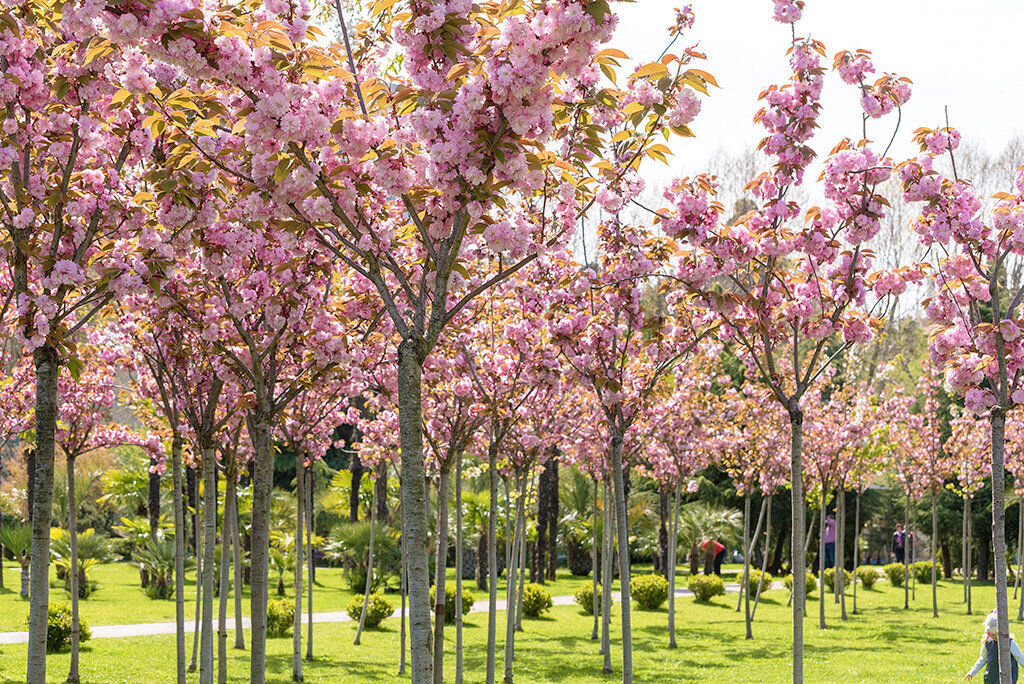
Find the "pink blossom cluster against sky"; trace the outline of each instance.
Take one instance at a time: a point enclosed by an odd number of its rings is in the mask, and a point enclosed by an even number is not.
[[[895,72],[914,80],[913,97],[904,109],[903,125],[892,151],[896,158],[916,152],[910,137],[918,126],[938,127],[943,124],[943,107],[948,104],[951,124],[992,153],[998,153],[1013,135],[1024,132],[1018,113],[1024,105],[1024,81],[1016,77],[1020,28],[1024,25],[1024,4],[1013,0],[977,0],[969,4],[947,0],[860,0],[856,3],[821,0],[807,3],[796,32],[823,41],[831,55],[840,50],[871,49],[878,73]],[[620,17],[614,44],[639,61],[653,61],[667,43],[666,29],[683,3],[692,5],[697,20],[687,34],[685,43],[695,42],[709,57],[704,67],[714,75],[721,87],[704,100],[701,116],[692,126],[698,138],[678,143],[670,175],[698,173],[718,149],[736,153],[755,145],[763,134],[752,122],[759,92],[785,75],[789,27],[772,21],[771,5],[760,0],[642,0],[616,7]],[[845,87],[835,76],[825,79],[820,140],[832,141],[860,135],[860,113],[855,90]]]

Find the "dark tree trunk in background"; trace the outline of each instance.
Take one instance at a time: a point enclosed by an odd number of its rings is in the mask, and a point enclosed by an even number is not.
[[[549,460],[547,470],[549,470],[551,479],[549,483],[552,489],[553,495],[549,503],[548,522],[549,528],[547,537],[548,547],[547,579],[555,581],[558,562],[558,546],[557,542],[558,536],[559,506],[559,467],[558,458],[560,453],[556,447],[554,453]]]
[[[977,580],[984,582],[989,580],[989,562],[991,547],[991,537],[986,534],[982,534],[978,540],[978,553]]]
[[[27,478],[27,505],[28,517],[27,521],[30,526],[32,524],[35,493],[35,477],[34,477],[36,462],[36,452],[34,448],[27,448],[25,454]]]
[[[150,528],[150,536],[155,539],[159,528],[160,506],[160,472],[156,469],[157,463],[156,458],[151,458],[148,485],[147,511]]]
[[[552,562],[548,558],[553,556],[557,560],[557,553],[554,541],[557,528],[558,502],[558,475],[557,454],[552,454],[545,463],[538,479],[537,537],[530,575],[532,582],[544,583],[547,576],[547,569]]]
[[[668,578],[668,543],[669,537],[667,527],[667,522],[669,515],[669,494],[666,486],[662,486],[659,490],[659,508],[658,506],[660,524],[659,527],[659,554],[655,557],[654,570],[660,573]]]
[[[358,522],[359,518],[359,499],[361,487],[362,477],[365,470],[357,453],[352,453],[350,462],[351,480],[351,486],[349,504],[350,509],[349,516],[351,522]]]
[[[191,522],[191,535],[188,540],[193,547],[197,538],[198,520],[196,485],[196,470],[192,467],[188,467],[185,472],[186,476],[185,489],[186,490],[188,506],[191,510],[190,520]]]
[[[950,548],[948,542],[943,542],[940,546],[941,557],[942,561],[944,578],[948,580],[952,579],[953,572]]]
[[[376,469],[375,491],[377,506],[377,517],[379,522],[383,524],[391,524],[391,518],[387,503],[388,466],[386,462],[381,462]]]
[[[478,589],[484,591],[488,591],[488,547],[487,534],[481,532],[476,552],[477,569],[476,578]]]

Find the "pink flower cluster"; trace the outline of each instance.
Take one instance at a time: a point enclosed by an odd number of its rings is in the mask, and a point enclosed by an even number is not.
[[[801,18],[804,5],[803,0],[773,0],[774,6],[774,12],[773,17],[775,21],[785,24],[794,24]]]

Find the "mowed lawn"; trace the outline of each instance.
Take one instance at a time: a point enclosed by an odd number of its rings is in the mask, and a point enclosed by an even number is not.
[[[807,604],[805,682],[958,682],[977,656],[981,620],[995,603],[991,585],[975,585],[975,616],[966,616],[959,582],[940,582],[940,618],[931,618],[930,588],[921,586],[910,610],[903,610],[903,591],[881,581],[873,591],[858,590],[860,612],[842,623],[830,596],[826,605],[829,629],[818,630],[818,603],[814,595]],[[635,681],[639,682],[790,682],[791,624],[784,589],[770,591],[758,610],[754,641],[744,641],[743,615],[734,611],[736,595],[718,597],[709,604],[696,604],[692,598],[680,598],[677,605],[678,650],[667,649],[666,611],[633,611]],[[524,632],[516,636],[515,676],[520,682],[612,682],[617,678],[621,661],[617,605],[612,624],[614,675],[601,674],[602,658],[590,637],[592,620],[575,606],[556,607],[542,619],[524,619]],[[360,647],[353,646],[354,624],[316,624],[314,638],[315,662],[304,662],[306,682],[398,682],[399,622],[392,617],[380,629],[367,632]],[[84,644],[81,661],[82,682],[165,682],[174,678],[174,636],[95,640]],[[467,682],[484,682],[487,615],[481,612],[467,615],[465,657]],[[291,638],[269,640],[267,666],[268,681],[289,682],[291,673]],[[25,645],[0,646],[0,682],[24,681]],[[248,681],[248,652],[230,650],[229,681]],[[47,681],[61,682],[67,675],[68,653],[50,655]],[[446,681],[453,681],[453,631],[447,638]],[[580,583],[579,579],[560,578],[553,594],[565,594]],[[502,669],[503,612],[499,614],[498,667]]]

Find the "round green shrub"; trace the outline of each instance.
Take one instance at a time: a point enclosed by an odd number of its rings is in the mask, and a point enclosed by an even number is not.
[[[363,627],[372,629],[378,627],[383,620],[391,616],[394,612],[394,606],[378,592],[370,595]],[[347,613],[354,622],[358,623],[362,611],[363,597],[355,596],[347,606]]]
[[[808,571],[806,573],[805,587],[808,594],[812,593],[816,590],[817,578],[812,572]],[[792,574],[788,574],[783,579],[783,583],[786,589],[792,591],[793,585],[793,578]]]
[[[528,617],[535,618],[550,609],[553,605],[551,596],[547,589],[538,584],[532,583],[528,583],[524,585],[522,601],[523,601],[522,608],[523,614]]]
[[[725,587],[724,582],[720,576],[716,575],[692,575],[688,582],[688,589],[694,594],[696,601],[708,602],[711,598],[725,594]]]
[[[451,584],[446,583],[445,590],[445,615],[444,622],[447,624],[453,624],[456,617],[456,587]],[[462,594],[462,611],[463,615],[469,612],[472,608],[474,601],[473,595],[464,588]],[[435,589],[432,585],[430,588],[430,603],[433,607],[435,603]]]
[[[932,561],[919,561],[914,563],[911,569],[914,574],[915,579],[918,584],[931,584],[932,574]],[[936,574],[937,579],[941,578],[942,572],[941,568],[936,567]],[[1009,579],[1012,581],[1012,577]]]
[[[631,594],[641,609],[648,610],[657,610],[668,598],[668,581],[661,575],[652,574],[639,576],[632,579],[630,588]]]
[[[269,600],[267,607],[267,636],[273,638],[279,638],[289,636],[293,625],[294,617],[294,604],[289,599]]]
[[[835,568],[826,568],[824,571],[824,582],[826,587],[830,592],[835,590]],[[853,581],[853,574],[849,571],[844,570],[844,587],[849,588]]]
[[[579,586],[574,593],[574,598],[577,604],[581,607],[585,614],[590,615],[594,614],[593,596],[594,596],[592,583],[584,583]],[[598,614],[600,614],[601,606],[601,588],[598,584],[597,596]]]
[[[871,589],[879,577],[879,572],[876,568],[869,566],[862,566],[857,568],[857,576],[862,585],[865,589]]]
[[[905,568],[904,564],[898,563],[891,563],[883,566],[883,570],[892,586],[897,587],[902,587],[904,582],[905,574]]]
[[[70,645],[72,630],[72,617],[71,606],[67,603],[51,603],[48,608],[47,652],[56,652]],[[79,642],[85,642],[91,638],[91,632],[86,621],[79,616]],[[29,619],[27,615],[24,623],[28,624]]]
[[[755,595],[758,590],[758,586],[761,579],[762,574],[760,570],[752,567],[749,572],[749,591],[751,595]],[[770,590],[772,588],[773,576],[769,573],[765,571],[763,578],[763,584],[761,588],[762,592]]]

